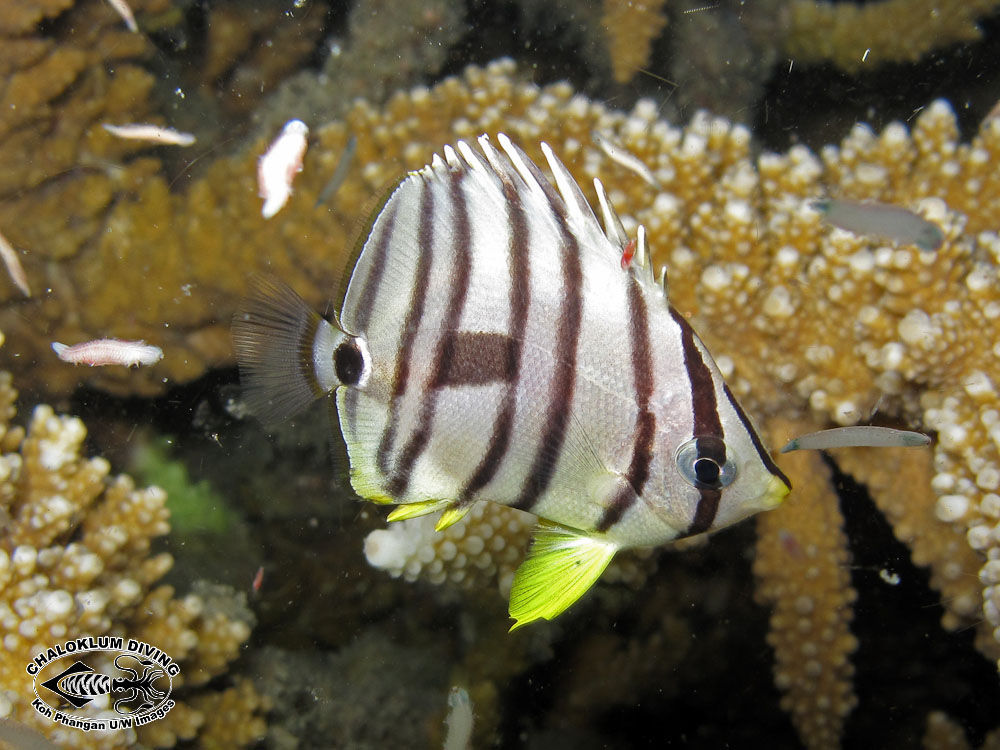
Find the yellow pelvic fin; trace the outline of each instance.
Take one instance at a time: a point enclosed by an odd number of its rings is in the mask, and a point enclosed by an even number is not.
[[[403,504],[398,506],[391,511],[387,517],[390,522],[403,520],[423,516],[440,510],[449,504],[449,500],[427,500]]]
[[[557,526],[542,523],[537,530],[527,558],[515,572],[509,603],[509,616],[516,620],[510,631],[538,619],[552,619],[569,607],[591,587],[608,565],[618,548],[615,544]]]
[[[472,507],[471,503],[465,503],[460,506],[453,505],[445,509],[436,524],[435,530],[440,532],[448,528],[465,517]]]

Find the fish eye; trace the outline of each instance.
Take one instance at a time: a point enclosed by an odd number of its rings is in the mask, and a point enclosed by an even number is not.
[[[680,446],[676,453],[675,459],[681,475],[693,486],[700,489],[720,489],[729,485],[736,479],[737,471],[735,463],[727,458],[726,444],[720,438],[706,436],[693,438]]]
[[[338,345],[334,353],[334,365],[336,374],[342,383],[349,385],[357,385],[361,379],[365,363],[363,354],[356,340],[350,339]]]

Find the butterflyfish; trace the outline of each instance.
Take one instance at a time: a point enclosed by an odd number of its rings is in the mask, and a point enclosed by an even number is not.
[[[275,278],[256,277],[234,317],[233,336],[248,408],[267,424],[303,410],[317,397],[333,396],[350,461],[352,486],[362,498],[394,506],[389,521],[439,512],[438,530],[459,521],[477,502],[488,501],[532,512],[540,521],[526,558],[515,573],[508,608],[515,627],[560,614],[591,587],[619,549],[655,545],[719,529],[781,504],[791,484],[772,460],[751,421],[732,394],[711,355],[686,319],[668,304],[664,287],[654,279],[643,233],[629,241],[599,181],[597,185],[604,230],[571,174],[545,143],[540,145],[555,180],[550,182],[524,152],[501,133],[497,148],[483,135],[477,149],[462,141],[401,181],[374,220],[354,266],[339,313],[331,323],[314,313],[296,293]],[[623,252],[630,243],[631,262],[622,264]]]

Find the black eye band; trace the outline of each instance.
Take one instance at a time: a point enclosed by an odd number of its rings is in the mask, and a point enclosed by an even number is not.
[[[736,478],[736,465],[727,459],[726,445],[721,439],[711,436],[701,436],[688,441],[678,449],[675,459],[681,475],[697,489],[719,490],[731,484]]]

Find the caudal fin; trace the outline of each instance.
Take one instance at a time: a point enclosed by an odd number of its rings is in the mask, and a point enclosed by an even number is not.
[[[330,393],[339,383],[334,370],[333,353],[345,335],[313,311],[299,295],[274,276],[255,275],[251,280],[248,295],[242,300],[233,317],[232,332],[234,349],[239,366],[244,397],[251,413],[266,425],[274,425],[304,410],[315,400]]]

